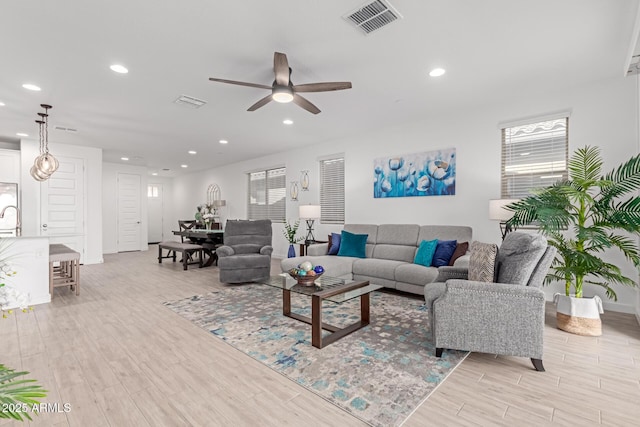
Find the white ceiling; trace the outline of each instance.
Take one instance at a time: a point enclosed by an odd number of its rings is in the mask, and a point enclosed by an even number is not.
[[[340,17],[365,3],[359,0],[327,1],[314,0],[242,1],[200,0],[55,0],[3,0],[0,9],[0,102],[0,140],[16,140],[16,132],[26,132],[37,140],[36,114],[41,103],[52,103],[49,139],[54,153],[55,142],[104,148],[103,160],[118,163],[123,155],[133,159],[128,163],[148,166],[151,170],[172,169],[159,175],[172,176],[369,131],[379,127],[499,102],[527,95],[624,75],[639,0],[547,0],[525,1],[503,0],[392,0],[392,4],[405,17],[365,37]],[[287,53],[294,84],[328,81],[352,81],[353,90],[304,94],[323,111],[315,116],[292,104],[271,103],[253,113],[245,110],[269,91],[210,82],[208,76],[271,85],[274,50]],[[198,110],[171,103],[183,93],[209,102]],[[124,64],[131,72],[119,76],[108,68],[113,63]],[[428,78],[428,71],[439,66],[448,70],[444,77]],[[20,86],[29,82],[43,87],[41,92],[29,92]],[[55,125],[79,129],[76,135],[53,130]],[[281,124],[286,117],[295,121],[291,127]],[[219,145],[219,139],[230,140],[227,146]],[[197,156],[189,155],[186,150],[197,150]]]

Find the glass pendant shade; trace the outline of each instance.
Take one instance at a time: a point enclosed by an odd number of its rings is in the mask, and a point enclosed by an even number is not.
[[[51,154],[45,151],[45,153],[36,158],[34,165],[38,170],[47,175],[51,175],[58,169],[59,165],[58,160]]]
[[[38,181],[44,181],[48,179],[49,175],[42,174],[42,172],[36,168],[35,163],[31,168],[30,173],[33,178]]]

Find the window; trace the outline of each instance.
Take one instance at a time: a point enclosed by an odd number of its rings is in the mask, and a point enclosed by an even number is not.
[[[503,199],[517,199],[525,197],[531,194],[531,190],[547,187],[562,179],[567,179],[568,131],[568,117],[550,120],[510,127],[502,128],[502,170],[501,195]]]
[[[321,183],[320,192],[321,216],[320,223],[333,224],[343,224],[345,216],[344,211],[345,200],[344,183],[344,158],[334,158],[320,161],[320,168]]]
[[[284,222],[286,217],[286,167],[256,172],[248,173],[249,184],[248,199],[248,219],[270,219],[275,222]]]
[[[159,196],[159,187],[156,185],[149,185],[148,188],[148,198],[158,198]]]

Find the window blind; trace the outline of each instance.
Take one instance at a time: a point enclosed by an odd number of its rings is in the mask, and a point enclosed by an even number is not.
[[[269,170],[254,172],[248,174],[249,185],[248,196],[248,218],[253,220],[260,219],[269,219],[275,222],[284,222],[286,215],[286,168],[278,168]]]
[[[344,168],[344,158],[334,158],[320,161],[321,189],[320,194],[321,216],[320,223],[333,224],[344,224],[345,213]]]
[[[559,119],[544,121],[518,126],[502,128],[501,194],[503,199],[519,199],[532,194],[532,190],[547,187],[560,180],[567,179],[568,135],[568,117]]]

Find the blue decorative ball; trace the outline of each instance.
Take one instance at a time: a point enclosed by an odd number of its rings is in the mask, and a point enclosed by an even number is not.
[[[323,267],[319,265],[315,266],[314,270],[317,274],[321,274],[325,271]]]

